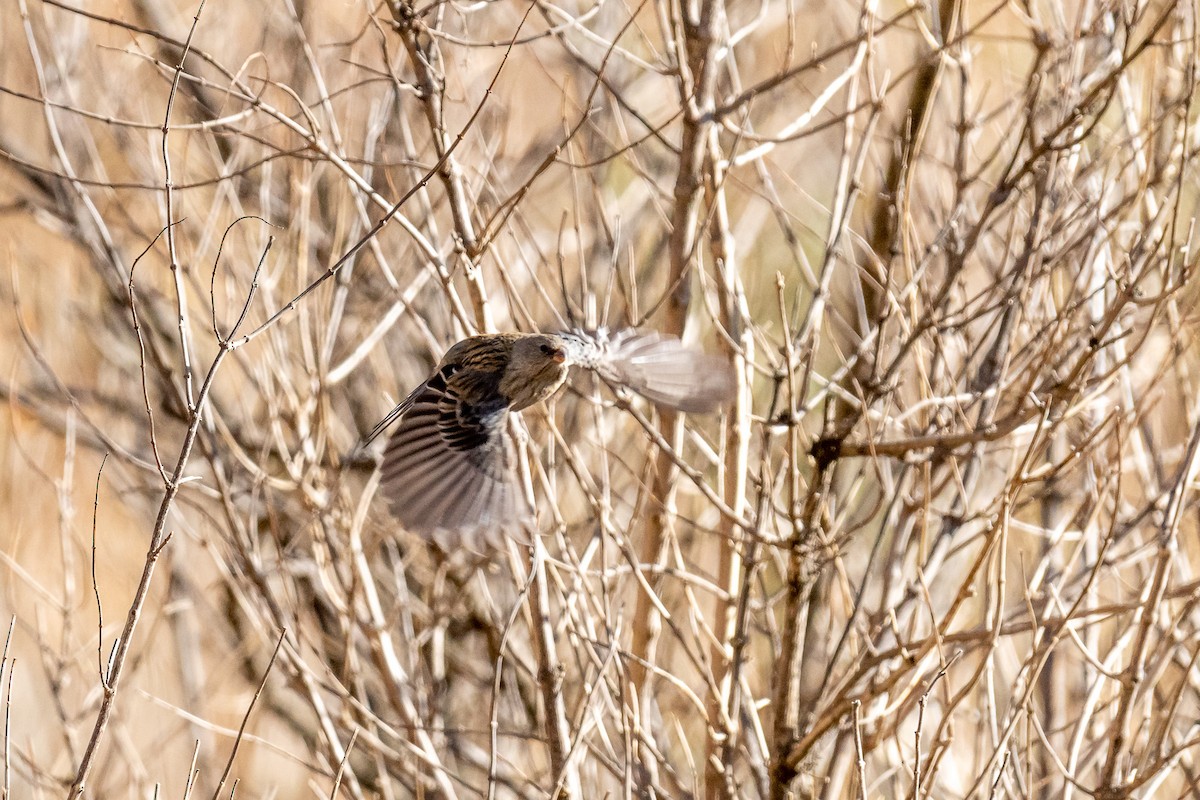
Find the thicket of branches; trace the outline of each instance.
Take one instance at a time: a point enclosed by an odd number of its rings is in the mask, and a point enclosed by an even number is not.
[[[5,263],[3,557],[3,796],[453,798],[1132,797],[1200,795],[1200,559],[1196,497],[1195,203],[1197,7],[1158,0],[839,2],[428,3],[106,4],[13,0],[0,8],[0,235]],[[527,466],[539,509],[538,531],[496,553],[441,553],[389,519],[358,438],[464,334],[604,325],[672,331],[732,360],[740,380],[736,400],[723,414],[680,418],[583,380],[528,418]]]

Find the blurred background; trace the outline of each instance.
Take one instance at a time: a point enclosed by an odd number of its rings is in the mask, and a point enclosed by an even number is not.
[[[0,675],[3,797],[471,798],[1130,797],[1200,796],[1200,711],[1195,304],[1197,5],[1163,0],[627,2],[213,3],[8,0],[0,4],[0,399],[0,620],[8,630]],[[736,401],[720,414],[680,418],[581,378],[543,409],[530,409],[526,472],[539,508],[538,528],[492,552],[442,552],[388,517],[359,438],[465,334],[578,326],[653,327],[730,358],[740,379]]]

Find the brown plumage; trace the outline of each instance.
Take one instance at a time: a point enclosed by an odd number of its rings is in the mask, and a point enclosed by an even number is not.
[[[480,538],[532,516],[517,474],[517,453],[511,414],[547,399],[562,386],[572,365],[583,366],[658,403],[687,412],[712,412],[731,397],[734,384],[729,362],[689,349],[677,339],[652,332],[624,330],[610,336],[605,331],[552,334],[505,333],[471,337],[451,346],[430,378],[417,387],[370,432],[363,443],[369,442],[400,419],[386,446],[381,466],[381,487],[392,512],[408,530],[454,545],[465,538]]]

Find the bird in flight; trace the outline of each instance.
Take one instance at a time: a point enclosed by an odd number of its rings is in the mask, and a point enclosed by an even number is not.
[[[363,447],[399,421],[386,446],[381,464],[381,489],[393,514],[407,529],[431,539],[485,534],[527,519],[532,513],[517,473],[517,449],[511,415],[550,397],[563,385],[573,364],[589,369],[613,385],[625,387],[658,404],[687,413],[710,413],[731,399],[736,384],[729,361],[694,350],[677,339],[648,330],[626,329],[610,333],[604,330],[549,334],[504,333],[475,336],[459,341],[446,352],[433,375],[414,389],[364,438]]]

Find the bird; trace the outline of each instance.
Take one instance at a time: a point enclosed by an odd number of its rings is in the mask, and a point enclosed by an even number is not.
[[[533,516],[518,474],[517,440],[522,434],[513,415],[551,397],[563,386],[573,365],[590,370],[615,387],[625,387],[659,405],[685,413],[710,413],[729,402],[736,388],[731,362],[689,347],[679,339],[647,329],[627,328],[614,331],[577,329],[558,333],[501,333],[472,336],[450,346],[430,377],[417,386],[367,434],[360,446],[364,448],[399,421],[388,440],[380,464],[380,486],[393,516],[408,530],[424,538],[453,547],[523,523]]]

